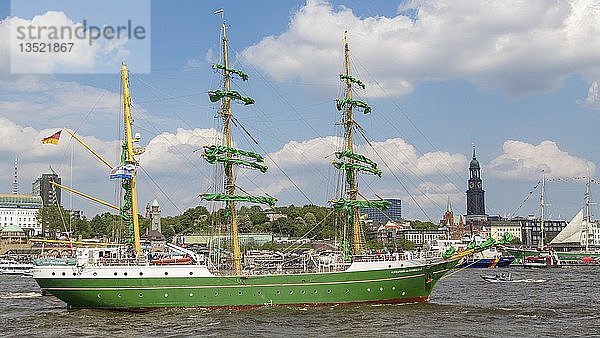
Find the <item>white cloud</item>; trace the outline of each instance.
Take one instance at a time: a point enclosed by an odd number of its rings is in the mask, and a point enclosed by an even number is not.
[[[589,107],[595,109],[600,109],[600,89],[597,81],[593,81],[590,85],[588,89],[587,97],[586,98],[581,104],[587,107]]]
[[[547,140],[542,142],[538,145],[534,145],[521,141],[509,140],[504,142],[503,149],[503,154],[492,160],[486,168],[491,175],[502,178],[509,179],[520,179],[527,180],[539,178],[543,169],[549,177],[556,177],[569,178],[583,175],[587,175],[588,168],[592,176],[595,171],[595,164],[589,161],[572,155],[560,149],[555,142]]]
[[[413,1],[399,6],[399,14],[393,17],[378,16],[360,17],[347,7],[334,7],[324,0],[310,0],[291,17],[287,31],[264,39],[241,53],[242,59],[261,69],[277,80],[285,81],[297,78],[304,80],[334,81],[343,64],[342,49],[342,34],[348,29],[351,55],[359,74],[374,79],[387,86],[386,93],[373,89],[366,94],[373,96],[388,96],[408,93],[417,81],[464,79],[480,85],[499,87],[511,93],[523,93],[552,90],[560,86],[566,76],[576,73],[586,76],[600,76],[600,71],[594,61],[600,59],[600,8],[593,0],[533,1],[485,1],[471,0],[458,2],[433,0]],[[411,8],[416,17],[407,14]]]
[[[84,25],[69,18],[61,11],[49,11],[43,14],[35,16],[30,20],[17,17],[8,17],[0,22],[0,44],[5,52],[10,51],[11,58],[10,65],[11,72],[16,74],[33,73],[41,74],[64,73],[88,73],[107,70],[106,65],[113,65],[118,64],[128,56],[129,52],[124,47],[128,40],[124,38],[104,39],[105,38],[94,40],[91,44],[87,40],[79,39],[74,35],[77,30],[83,32]],[[34,42],[45,44],[58,42],[74,43],[68,52],[39,53],[22,51],[21,43],[25,44]],[[50,39],[49,28],[56,28],[61,39]]]

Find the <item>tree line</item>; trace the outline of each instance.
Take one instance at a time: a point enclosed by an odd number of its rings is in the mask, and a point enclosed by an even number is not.
[[[296,206],[295,205],[275,207],[265,211],[260,206],[241,207],[238,212],[238,228],[241,233],[272,233],[283,236],[296,237],[304,237],[314,239],[340,239],[345,231],[349,233],[351,229],[344,231],[345,215],[328,207],[313,205]],[[121,220],[119,215],[107,212],[96,215],[90,219],[85,218],[69,220],[69,213],[61,207],[43,207],[38,211],[37,220],[41,225],[45,237],[52,237],[56,234],[72,231],[72,238],[106,238],[112,241],[117,241],[125,239],[128,231],[127,227]],[[215,231],[220,225],[222,230],[228,223],[228,210],[222,209],[211,212],[204,206],[197,206],[187,210],[180,215],[174,216],[161,217],[161,232],[169,240],[176,236],[191,234],[205,234]],[[436,229],[437,225],[430,222],[412,221],[411,226],[416,229]],[[139,215],[140,233],[144,234],[150,227],[150,219]],[[368,229],[364,228],[366,234]]]

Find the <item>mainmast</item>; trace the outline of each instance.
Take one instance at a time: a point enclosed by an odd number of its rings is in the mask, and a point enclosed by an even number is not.
[[[227,208],[230,214],[230,222],[232,235],[234,268],[237,275],[241,273],[241,256],[238,232],[238,228],[236,204],[234,200],[226,201]],[[225,143],[226,147],[230,148],[232,147],[231,124],[231,99],[228,97],[224,97],[223,102],[223,113],[224,129]],[[224,67],[224,87],[226,92],[230,91],[230,80],[227,43],[226,26],[225,21],[223,21],[222,26],[222,47]],[[226,163],[225,166],[225,187],[227,195],[231,196],[235,195],[236,186],[235,183],[235,177],[233,173],[233,167],[231,163]],[[225,157],[231,158],[232,154],[227,152]]]
[[[345,85],[345,94],[343,99],[336,99],[338,112],[343,110],[343,116],[342,123],[344,126],[345,145],[343,150],[335,153],[338,160],[332,163],[337,169],[345,171],[346,179],[346,189],[345,198],[341,198],[333,202],[334,208],[345,210],[348,216],[348,224],[352,225],[353,230],[352,253],[355,255],[361,255],[362,251],[361,229],[358,209],[359,207],[380,208],[387,208],[391,202],[383,200],[374,201],[364,200],[358,200],[359,193],[358,188],[357,177],[358,171],[374,174],[381,177],[382,172],[377,167],[376,163],[363,155],[354,152],[354,137],[353,133],[356,122],[354,121],[353,108],[360,108],[366,114],[370,113],[371,108],[367,103],[353,98],[353,85],[357,85],[363,89],[366,87],[364,83],[350,74],[349,49],[347,38],[347,32],[344,33],[344,46],[345,74],[340,74],[340,78]]]
[[[541,249],[543,249],[544,245],[545,231],[544,229],[545,221],[544,209],[545,205],[544,197],[545,187],[545,173],[543,169],[542,171],[541,190],[540,199],[541,219],[541,223],[540,225],[541,229],[540,236],[540,240],[537,246]]]
[[[345,114],[345,126],[346,150],[351,153],[354,153],[353,138],[353,112],[352,105],[346,105]],[[353,251],[354,255],[360,255],[362,251],[360,232],[360,222],[358,212],[358,208],[354,207],[351,211],[353,213],[352,217],[353,239]],[[347,40],[347,32],[344,33],[344,47],[345,65],[346,85],[347,89],[345,98],[348,100],[352,100],[352,83],[350,79],[349,47]],[[347,194],[350,200],[357,200],[358,190],[356,179],[356,169],[351,169],[347,171],[349,187]],[[355,163],[353,159],[349,157],[348,162],[352,164]]]
[[[236,275],[240,275],[242,269],[241,264],[242,260],[239,239],[236,201],[240,201],[265,204],[273,207],[277,199],[269,196],[262,196],[236,195],[236,179],[233,166],[240,165],[252,169],[257,169],[264,173],[267,171],[267,167],[263,164],[264,160],[261,155],[253,152],[234,148],[234,143],[231,130],[232,122],[234,118],[232,114],[231,105],[232,100],[241,101],[245,105],[254,104],[254,99],[242,96],[239,92],[231,89],[231,75],[236,75],[244,81],[248,81],[248,76],[243,72],[229,67],[226,27],[225,20],[222,25],[222,42],[223,64],[213,64],[213,69],[222,71],[224,82],[223,90],[209,90],[209,97],[212,103],[221,100],[221,108],[219,114],[223,120],[223,128],[224,142],[220,145],[205,146],[203,156],[210,164],[223,163],[225,175],[224,189],[226,193],[210,193],[201,195],[204,200],[213,201],[224,201],[229,217],[231,229],[233,256],[233,264]]]
[[[136,161],[134,157],[134,151],[132,129],[131,106],[131,98],[129,92],[128,70],[125,64],[123,62],[121,69],[121,76],[123,92],[124,118],[125,134],[124,155],[124,162],[125,166],[129,166],[135,168],[129,172],[131,172],[131,178],[123,178],[123,186],[126,191],[126,195],[130,195],[128,200],[125,201],[126,206],[130,202],[131,208],[131,219],[133,223],[133,239],[136,256],[139,256],[141,252],[139,227],[138,212],[136,189],[136,176],[135,171]]]

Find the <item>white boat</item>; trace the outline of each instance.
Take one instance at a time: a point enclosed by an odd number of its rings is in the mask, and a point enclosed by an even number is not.
[[[509,273],[501,273],[503,274],[487,275],[480,275],[481,278],[490,283],[541,283],[547,281],[544,279],[513,279],[511,274]]]
[[[21,263],[11,259],[0,259],[0,275],[26,275],[31,276],[32,272],[33,264],[29,263]]]

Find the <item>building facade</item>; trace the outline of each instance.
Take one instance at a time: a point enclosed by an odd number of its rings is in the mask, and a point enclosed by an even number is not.
[[[43,206],[61,206],[61,189],[57,188],[49,182],[51,181],[59,184],[61,183],[61,179],[56,173],[53,172],[49,173],[44,173],[32,183],[32,194],[37,195],[42,197]]]
[[[369,220],[376,224],[385,224],[389,222],[399,222],[402,220],[401,205],[401,199],[396,199],[386,198],[385,200],[390,202],[392,204],[386,209],[382,210],[384,209],[365,207],[361,207],[358,211],[360,215],[366,215],[367,220]]]
[[[155,198],[152,203],[153,204],[148,204],[146,208],[146,217],[150,219],[151,223],[151,225],[150,230],[154,230],[159,232],[160,233],[162,232],[161,225],[161,213],[159,205],[157,199]]]
[[[497,221],[490,221],[489,223],[490,237],[494,238],[495,240],[499,240],[503,237],[505,233],[510,233],[514,238],[518,238],[522,243],[522,232],[521,221],[515,220],[499,220]]]
[[[440,226],[446,228],[448,232],[449,239],[454,240],[458,240],[462,239],[465,235],[469,235],[469,232],[466,226],[462,214],[455,215],[453,211],[452,205],[449,197],[448,196],[447,208],[440,223]]]
[[[541,220],[538,218],[530,217],[525,220],[521,221],[522,241],[523,246],[528,247],[539,247],[541,238]],[[567,224],[566,220],[544,220],[544,246],[548,244],[559,233],[565,228]]]
[[[37,219],[38,210],[43,207],[43,202],[41,196],[22,194],[0,194],[0,228],[12,226],[20,227],[25,232],[27,236],[34,236],[42,233],[42,228]]]

